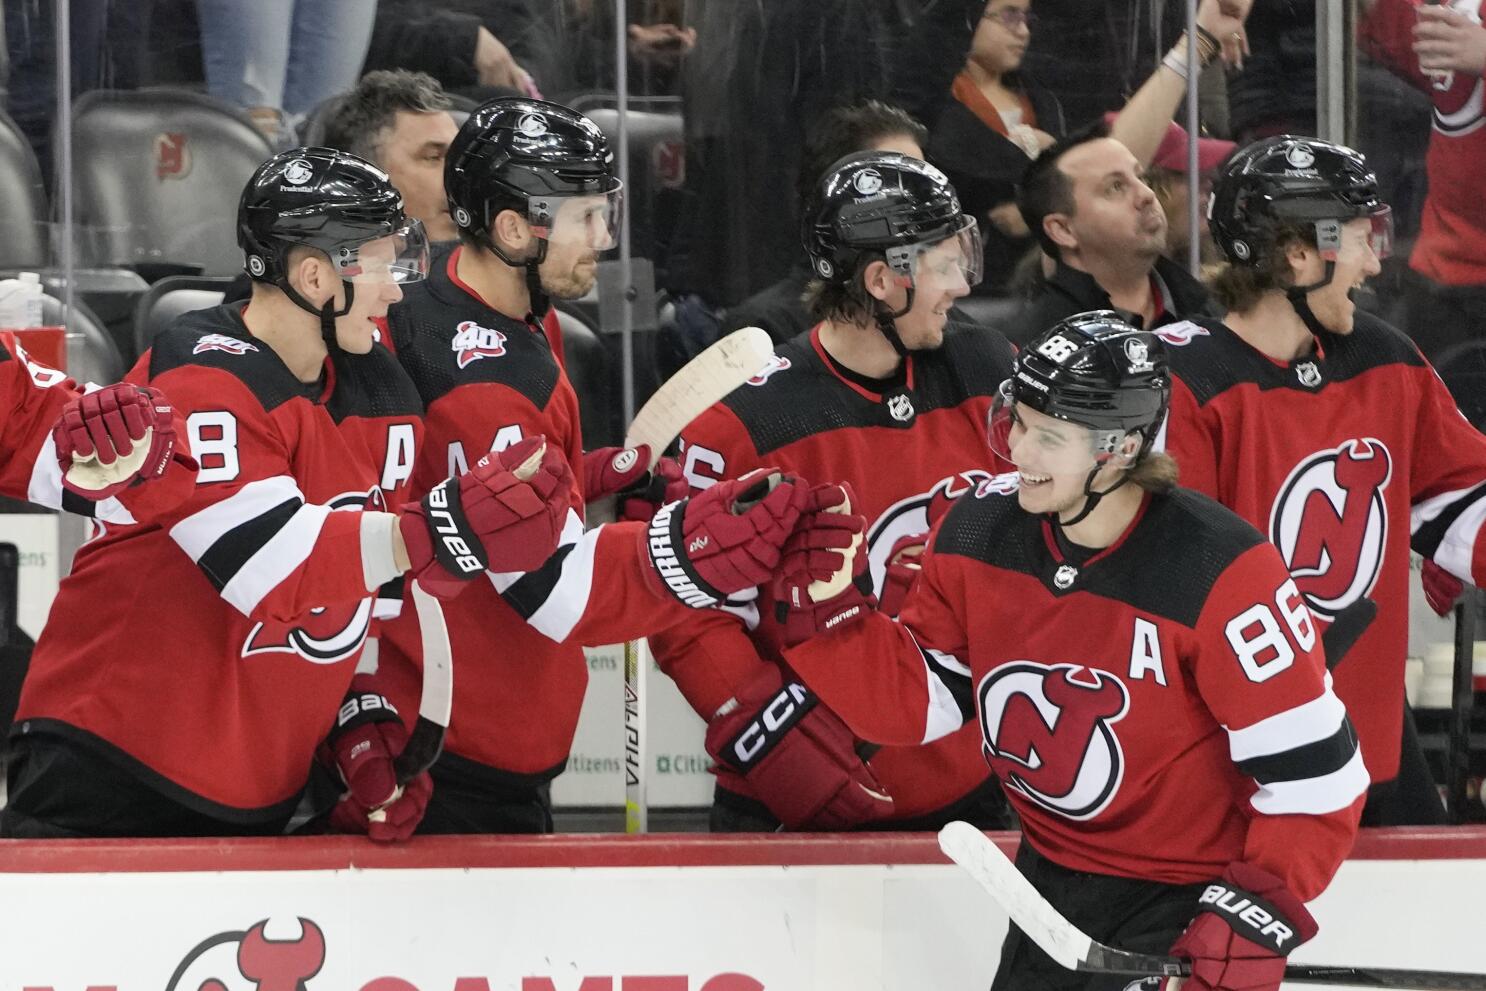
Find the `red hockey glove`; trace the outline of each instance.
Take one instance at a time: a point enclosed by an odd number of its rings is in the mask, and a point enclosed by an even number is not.
[[[680,464],[674,458],[662,457],[655,464],[648,475],[629,487],[619,492],[616,517],[620,521],[649,521],[662,505],[685,498],[690,489]]]
[[[399,524],[411,564],[409,574],[434,596],[451,599],[471,580],[487,570],[499,572],[533,571],[555,551],[568,513],[573,478],[560,452],[538,435],[482,458],[468,473],[438,483],[420,503],[404,504]]]
[[[176,446],[172,407],[160,391],[123,382],[81,396],[68,403],[51,432],[66,489],[93,501],[112,497],[137,482],[151,480],[164,475]]]
[[[811,511],[807,513],[786,545],[778,576],[774,584],[776,618],[780,625],[783,644],[789,646],[860,620],[875,606],[862,535],[866,519],[850,512],[853,494],[849,486],[823,485],[812,490]]]
[[[617,494],[644,479],[648,472],[650,449],[648,445],[640,445],[633,448],[605,447],[586,452],[583,457],[584,463],[584,499],[590,502],[603,497]]]
[[[893,812],[893,801],[855,750],[855,738],[845,724],[800,682],[785,683],[777,667],[771,664],[712,719],[705,736],[706,751],[724,768],[740,774],[752,793],[790,830],[842,830],[885,817]]]
[[[893,545],[888,555],[879,610],[890,616],[897,616],[901,609],[907,596],[921,571],[921,557],[926,547],[928,533],[902,535]]]
[[[1464,591],[1464,584],[1456,577],[1436,564],[1433,560],[1426,559],[1423,564],[1421,575],[1422,586],[1428,603],[1432,610],[1441,617],[1448,616]]]
[[[408,840],[422,817],[432,792],[431,778],[426,771],[399,788],[393,763],[408,741],[407,733],[394,707],[376,690],[375,681],[368,675],[357,675],[337,716],[336,724],[326,743],[348,791],[331,812],[330,825],[336,832],[364,834],[378,843]]]
[[[1318,926],[1302,902],[1286,888],[1282,880],[1253,865],[1237,862],[1227,867],[1221,880],[1208,885],[1200,896],[1198,914],[1170,951],[1173,955],[1191,959],[1193,972],[1182,985],[1183,991],[1277,991],[1283,978],[1286,957],[1294,948],[1314,936]]]
[[[769,581],[778,565],[782,549],[801,517],[809,509],[810,490],[803,482],[763,468],[735,480],[721,482],[694,496],[662,507],[641,534],[654,588],[696,609],[717,605],[726,596]]]

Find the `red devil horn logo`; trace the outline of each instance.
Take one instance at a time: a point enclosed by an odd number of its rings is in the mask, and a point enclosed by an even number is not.
[[[314,922],[300,917],[301,935],[296,940],[270,940],[263,935],[267,920],[260,921],[244,934],[238,950],[238,968],[243,976],[256,983],[256,991],[304,991],[307,980],[319,972],[325,959],[325,944],[323,934]]]

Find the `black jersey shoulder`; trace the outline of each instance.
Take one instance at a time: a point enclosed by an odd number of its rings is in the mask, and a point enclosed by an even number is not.
[[[909,430],[918,417],[938,409],[951,409],[976,396],[990,396],[1010,373],[1012,347],[999,332],[968,323],[947,326],[943,345],[938,350],[915,352],[913,387],[890,390],[885,399],[903,391],[909,393],[916,416],[906,422],[893,417],[888,401],[870,399],[846,384],[830,370],[815,349],[808,332],[776,347],[775,357],[767,373],[731,392],[723,401],[745,427],[756,450],[763,455],[816,435],[842,429],[877,428]]]
[[[366,354],[358,355],[341,352],[334,357],[336,376],[335,387],[326,405],[328,411],[337,423],[351,416],[376,418],[413,416],[420,417],[424,414],[424,405],[410,377],[392,353],[379,342]]]
[[[1169,494],[1152,498],[1135,530],[1114,551],[1082,568],[1075,581],[1062,589],[1054,581],[1062,562],[1049,550],[1041,518],[1021,509],[1015,491],[988,491],[985,485],[979,493],[957,500],[945,518],[934,544],[935,553],[965,556],[994,568],[1037,577],[1054,597],[1081,592],[1119,601],[1132,608],[1194,627],[1214,585],[1238,557],[1265,539],[1257,530],[1218,503],[1198,493],[1178,488]]]
[[[195,367],[216,369],[238,378],[262,405],[265,411],[271,411],[291,399],[305,397],[305,388],[271,348],[251,335],[242,320],[240,302],[181,314],[152,341],[149,373],[151,380],[176,368]]]
[[[539,410],[547,406],[560,380],[560,369],[545,334],[493,310],[453,281],[449,274],[448,253],[433,262],[428,279],[407,286],[403,300],[390,308],[386,322],[399,360],[414,383],[425,404],[430,406],[460,385],[498,383],[518,391]],[[461,331],[483,332],[489,347],[456,347]]]
[[[1192,392],[1199,405],[1206,405],[1233,388],[1250,385],[1263,391],[1281,389],[1318,393],[1333,384],[1342,384],[1366,372],[1385,366],[1422,366],[1424,362],[1417,349],[1402,332],[1376,317],[1359,310],[1356,314],[1352,333],[1344,335],[1325,333],[1320,338],[1322,355],[1298,359],[1286,365],[1277,364],[1244,342],[1239,336],[1219,320],[1206,318],[1166,326],[1156,332],[1165,340],[1173,372]]]

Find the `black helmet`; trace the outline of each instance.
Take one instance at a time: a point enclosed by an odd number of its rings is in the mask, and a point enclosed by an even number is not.
[[[586,116],[559,104],[524,98],[500,98],[485,103],[468,118],[452,142],[445,159],[445,185],[449,210],[460,230],[480,238],[488,237],[491,219],[503,209],[518,209],[535,227],[546,228],[556,215],[556,197],[618,194],[621,183],[612,175],[613,157],[605,134]]]
[[[1252,267],[1272,247],[1276,230],[1280,225],[1314,223],[1317,245],[1324,255],[1340,248],[1340,226],[1357,217],[1374,217],[1379,255],[1386,254],[1391,227],[1389,209],[1379,198],[1377,179],[1363,155],[1349,148],[1314,138],[1280,135],[1248,145],[1232,155],[1217,176],[1207,212],[1212,235],[1230,261]]]
[[[1139,432],[1144,439],[1136,460],[1149,450],[1167,413],[1170,391],[1170,376],[1165,346],[1155,334],[1135,328],[1113,310],[1099,310],[1069,316],[1026,346],[1014,361],[1012,378],[1002,387],[1005,401],[1022,403],[1042,414],[1088,428],[1097,435],[1101,452],[1112,454],[1127,432]]]
[[[256,281],[286,286],[289,250],[300,245],[324,251],[343,275],[353,274],[359,245],[391,235],[402,236],[395,268],[398,282],[421,277],[426,267],[426,248],[420,223],[405,216],[401,196],[383,171],[355,155],[322,147],[303,147],[280,153],[257,168],[244,188],[238,208],[238,243],[244,252],[246,272]]]
[[[899,153],[870,151],[851,154],[837,161],[818,185],[804,212],[802,238],[817,277],[827,282],[845,283],[852,277],[863,254],[884,255],[890,267],[900,275],[911,276],[916,249],[963,233],[977,239],[974,220],[964,215],[955,190],[941,170],[922,161]],[[977,243],[965,247],[966,281],[976,285],[983,256]]]

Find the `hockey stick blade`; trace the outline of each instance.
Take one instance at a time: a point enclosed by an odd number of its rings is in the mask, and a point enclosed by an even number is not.
[[[1032,885],[989,837],[971,824],[959,821],[948,823],[938,834],[941,850],[1001,903],[1013,923],[1059,965],[1072,971],[1137,976],[1180,977],[1190,975],[1190,962],[1180,958],[1119,950],[1093,940],[1061,915]],[[1346,967],[1292,964],[1286,967],[1284,980],[1288,982],[1430,991],[1473,991],[1486,988],[1486,974],[1361,967]]]
[[[692,420],[764,369],[773,353],[772,341],[763,329],[747,326],[721,338],[695,357],[661,385],[636,415],[625,435],[625,446],[649,445],[652,464]]]
[[[1328,670],[1334,670],[1377,616],[1378,608],[1374,601],[1366,598],[1360,598],[1339,611],[1330,625],[1321,637],[1326,666]]]

